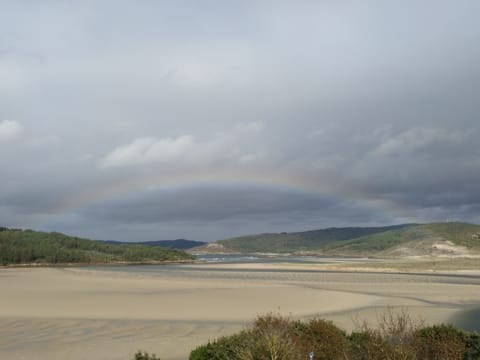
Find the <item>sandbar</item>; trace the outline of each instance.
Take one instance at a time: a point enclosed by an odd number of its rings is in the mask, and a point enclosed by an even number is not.
[[[412,316],[420,316],[428,323],[447,322],[464,309],[480,304],[480,276],[380,273],[322,271],[314,266],[293,268],[287,264],[272,267],[244,268],[227,264],[222,266],[182,265],[162,267],[160,271],[134,272],[127,268],[114,271],[84,268],[50,268],[0,269],[0,285],[2,289],[0,300],[0,358],[17,359],[46,359],[97,360],[132,359],[136,350],[145,350],[167,360],[187,359],[190,351],[200,344],[245,328],[257,315],[271,312],[302,319],[317,316],[331,320],[347,330],[353,330],[356,321],[365,319],[374,324],[377,314],[387,307],[406,308]]]

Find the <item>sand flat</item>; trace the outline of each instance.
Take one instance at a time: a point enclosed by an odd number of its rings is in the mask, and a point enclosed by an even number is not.
[[[3,292],[0,301],[0,358],[19,359],[132,359],[136,350],[141,349],[156,353],[163,359],[187,359],[190,349],[209,340],[240,330],[258,314],[274,311],[297,318],[306,318],[317,315],[333,320],[349,330],[354,326],[352,319],[357,317],[375,320],[376,313],[387,306],[407,307],[412,315],[420,314],[430,323],[446,321],[465,307],[480,304],[480,279],[476,277],[452,277],[371,273],[339,273],[315,271],[308,272],[294,271],[288,266],[280,266],[281,272],[269,271],[265,268],[258,272],[225,265],[226,269],[204,267],[202,272],[186,265],[170,272],[144,273],[97,271],[82,269],[37,268],[33,269],[0,269],[0,284]]]

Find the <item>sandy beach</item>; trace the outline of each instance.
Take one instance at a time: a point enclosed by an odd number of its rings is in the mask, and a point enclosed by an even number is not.
[[[0,283],[2,290],[0,301],[0,359],[106,359],[132,359],[135,352],[140,349],[155,353],[164,360],[186,359],[195,346],[242,329],[257,315],[273,311],[296,318],[318,316],[329,319],[348,330],[354,327],[354,319],[366,319],[374,323],[378,312],[389,306],[407,308],[410,314],[423,317],[427,323],[447,322],[463,310],[480,304],[480,277],[475,275],[463,276],[349,272],[324,272],[312,267],[293,268],[285,264],[270,268],[241,268],[231,265],[187,265],[161,268],[157,271],[132,271],[127,267],[113,271],[87,268],[70,268],[0,269]]]

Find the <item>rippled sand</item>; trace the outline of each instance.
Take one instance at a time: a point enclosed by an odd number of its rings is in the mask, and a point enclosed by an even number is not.
[[[241,329],[259,314],[274,311],[297,318],[319,316],[333,320],[345,329],[352,329],[354,318],[367,319],[374,323],[377,313],[387,306],[407,307],[411,315],[422,315],[428,323],[447,321],[464,308],[480,304],[480,276],[437,276],[387,273],[350,273],[311,271],[307,268],[298,269],[279,265],[274,269],[240,269],[233,266],[186,265],[168,268],[164,267],[158,272],[144,272],[102,271],[87,269],[0,269],[0,283],[2,291],[0,298],[0,359],[132,359],[135,352],[140,349],[155,353],[163,359],[186,359],[190,350],[199,344]]]

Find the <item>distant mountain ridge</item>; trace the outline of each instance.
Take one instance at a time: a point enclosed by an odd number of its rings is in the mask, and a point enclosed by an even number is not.
[[[201,246],[207,244],[206,242],[198,241],[183,239],[177,239],[175,240],[161,240],[155,241],[133,242],[125,242],[110,240],[105,240],[104,242],[112,244],[117,244],[142,245],[154,247],[162,247],[180,250],[186,250],[195,247]]]
[[[445,223],[419,224],[405,224],[381,227],[358,227],[330,228],[303,232],[281,233],[268,233],[245,236],[222,240],[188,250],[192,253],[217,253],[221,252],[230,253],[234,252],[243,253],[287,253],[355,256],[415,256],[420,255],[443,256],[467,256],[475,254],[480,255],[480,225],[457,222],[447,222]]]

